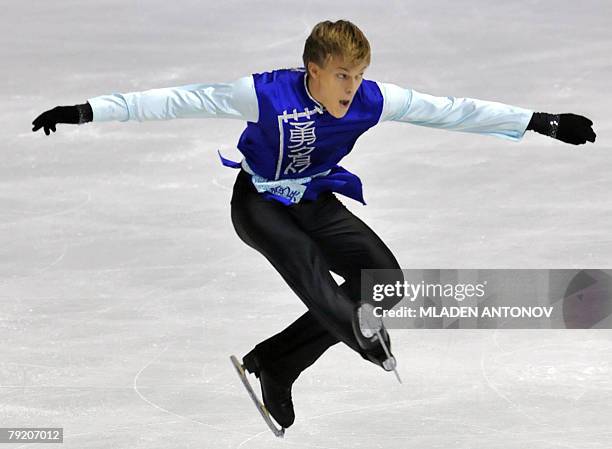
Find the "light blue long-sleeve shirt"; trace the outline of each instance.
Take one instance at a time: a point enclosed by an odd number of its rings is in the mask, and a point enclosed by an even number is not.
[[[179,118],[226,118],[257,122],[259,114],[259,108],[252,76],[248,75],[229,83],[193,84],[126,93],[116,93],[94,97],[87,100],[93,108],[93,121],[164,120]],[[403,88],[391,83],[377,82],[383,97],[383,110],[378,123],[392,121],[409,123],[421,126],[488,135],[516,141],[522,139],[533,112],[527,109],[502,103],[471,98],[434,96],[419,92],[411,88]]]

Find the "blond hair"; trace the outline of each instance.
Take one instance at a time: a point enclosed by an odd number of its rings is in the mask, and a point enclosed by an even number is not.
[[[328,20],[316,24],[305,43],[303,55],[304,66],[308,71],[308,63],[312,62],[323,68],[325,67],[330,57],[333,56],[342,58],[348,61],[353,66],[363,62],[369,65],[371,56],[371,52],[369,42],[361,30],[355,25],[349,21],[343,20],[332,22]]]

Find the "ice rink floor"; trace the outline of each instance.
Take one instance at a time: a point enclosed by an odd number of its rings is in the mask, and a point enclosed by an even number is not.
[[[367,207],[342,197],[342,201],[386,241],[403,268],[612,268],[612,162],[610,100],[612,4],[604,0],[568,1],[299,2],[101,1],[7,1],[1,10],[0,29],[4,82],[0,84],[2,156],[0,167],[0,427],[64,427],[64,448],[228,448],[609,449],[612,445],[612,330],[391,330],[403,384],[343,346],[335,345],[293,385],[296,421],[281,441],[268,432],[232,369],[229,354],[241,355],[297,318],[306,309],[264,258],[241,241],[231,227],[229,201],[236,172],[221,166],[216,151],[238,158],[235,144],[245,123],[228,120],[178,120],[167,122],[92,123],[81,126],[61,125],[52,136],[30,132],[32,119],[48,108],[79,103],[97,95],[201,82],[227,82],[253,72],[300,66],[304,40],[319,20],[350,19],[366,33],[372,46],[372,63],[364,78],[394,83],[428,93],[498,101],[539,111],[583,114],[594,121],[597,143],[575,147],[529,132],[521,142],[386,122],[365,134],[342,164],[362,177]],[[6,449],[38,445],[5,444]]]

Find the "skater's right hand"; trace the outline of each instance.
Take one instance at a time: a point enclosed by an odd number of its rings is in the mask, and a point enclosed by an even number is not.
[[[93,115],[91,107],[88,102],[82,105],[66,106],[58,106],[39,115],[32,123],[33,127],[31,131],[35,132],[42,128],[47,136],[50,135],[50,131],[56,132],[56,126],[58,123],[79,124],[91,121]]]

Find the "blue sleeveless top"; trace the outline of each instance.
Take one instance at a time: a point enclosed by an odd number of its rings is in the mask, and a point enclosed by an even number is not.
[[[338,165],[339,161],[351,151],[358,137],[379,122],[383,106],[383,96],[376,82],[363,79],[345,116],[341,118],[335,118],[308,93],[305,67],[252,74],[258,102],[259,113],[258,122],[248,122],[236,146],[244,156],[244,160],[240,163],[226,159],[219,153],[223,165],[234,168],[243,168],[251,174],[253,183],[265,197],[279,201],[286,205],[296,204],[302,199],[314,200],[323,191],[331,190],[352,198],[364,204],[361,181],[356,175]]]

